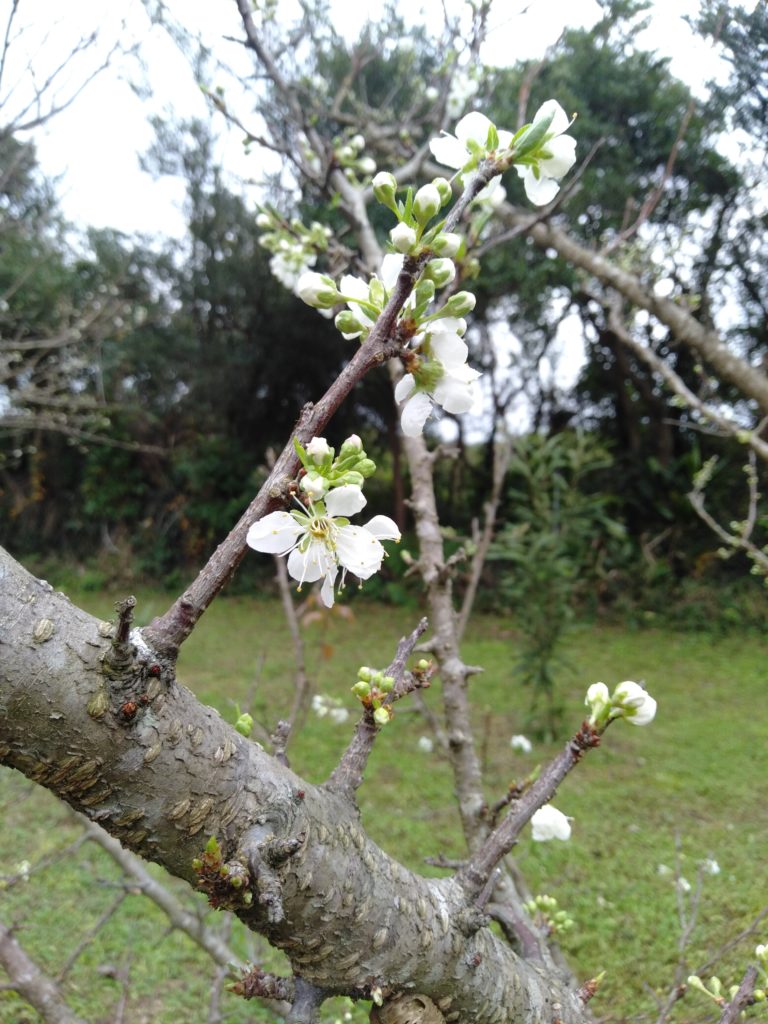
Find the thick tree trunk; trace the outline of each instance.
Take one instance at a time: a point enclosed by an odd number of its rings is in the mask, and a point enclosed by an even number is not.
[[[252,741],[246,740],[174,679],[172,667],[156,656],[136,629],[122,651],[113,644],[108,626],[85,614],[44,582],[34,579],[0,548],[0,762],[21,771],[100,824],[126,846],[195,885],[208,838],[216,836],[232,878],[240,873],[237,885],[215,879],[215,899],[286,952],[297,975],[326,992],[365,995],[380,987],[385,997],[400,991],[423,992],[439,1004],[447,1019],[484,1024],[584,1019],[582,1003],[552,976],[520,959],[492,932],[455,879],[422,879],[396,862],[367,839],[352,800],[329,786],[311,787]]]

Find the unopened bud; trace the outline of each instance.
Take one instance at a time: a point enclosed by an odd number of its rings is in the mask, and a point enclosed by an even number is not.
[[[377,725],[382,726],[386,725],[390,720],[391,715],[389,710],[387,707],[381,706],[374,711],[373,718]]]
[[[340,451],[341,456],[361,451],[363,447],[361,438],[357,434],[352,434],[343,442]]]
[[[419,189],[414,197],[413,208],[413,213],[419,224],[425,224],[435,216],[440,210],[442,203],[440,192],[434,184],[428,184]]]
[[[359,698],[364,698],[369,696],[371,691],[370,685],[366,682],[361,680],[352,686],[352,692]]]
[[[366,666],[361,666],[358,670],[358,678],[361,680],[369,683],[371,681],[374,674],[374,670]]]
[[[337,314],[334,322],[338,330],[344,335],[349,335],[354,336],[358,334],[363,330],[364,326],[350,310],[343,310]]]
[[[395,681],[394,677],[390,676],[383,676],[381,683],[381,689],[386,693],[390,692],[394,688]]]
[[[446,205],[452,198],[452,189],[449,181],[443,177],[436,177],[431,183],[438,191],[442,205]]]
[[[416,243],[416,231],[402,222],[390,231],[390,239],[393,246],[397,251],[404,254],[409,252]]]
[[[391,207],[394,202],[397,187],[397,183],[394,175],[389,172],[383,171],[379,171],[373,179],[372,185],[375,198],[384,205]]]
[[[434,282],[436,289],[440,289],[446,287],[455,278],[456,272],[454,264],[452,260],[447,258],[442,258],[429,261],[424,271],[424,276]]]
[[[309,271],[301,275],[296,285],[296,294],[307,304],[316,308],[331,308],[339,301],[340,297],[334,281],[329,276]]]
[[[361,459],[356,465],[356,471],[360,473],[365,478],[372,476],[376,469],[376,464],[370,459]]]
[[[462,237],[455,233],[448,232],[439,234],[435,237],[431,243],[431,247],[434,252],[441,256],[451,258],[457,254],[463,242]]]
[[[442,315],[460,317],[472,311],[477,303],[474,294],[466,291],[458,292],[451,296],[443,308]]]
[[[250,737],[253,727],[253,717],[247,713],[243,713],[238,718],[235,724],[235,729],[242,735],[246,737]]]

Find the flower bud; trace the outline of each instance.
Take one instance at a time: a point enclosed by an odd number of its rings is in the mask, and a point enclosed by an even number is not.
[[[404,254],[409,252],[412,247],[416,244],[416,234],[415,230],[402,222],[390,231],[390,239],[393,246],[397,251]]]
[[[365,140],[362,134],[357,133],[349,140],[349,144],[357,153],[363,150],[365,146]]]
[[[374,176],[372,183],[375,198],[381,203],[389,207],[393,206],[397,187],[397,183],[394,175],[389,172],[381,171]]]
[[[607,687],[602,681],[591,685],[588,689],[585,700],[585,704],[590,710],[590,720],[593,725],[599,721],[605,710],[610,704],[610,695]]]
[[[312,473],[305,476],[301,479],[300,487],[311,501],[317,501],[322,500],[329,488],[328,483],[323,477],[318,474]]]
[[[458,292],[451,296],[441,311],[443,316],[451,316],[460,317],[472,311],[476,304],[476,297],[471,293],[466,291]]]
[[[384,706],[381,706],[374,711],[373,716],[374,720],[379,727],[386,725],[390,720],[391,714],[389,708]]]
[[[383,692],[388,693],[393,689],[395,682],[394,676],[383,676],[381,681],[380,686]]]
[[[361,666],[358,670],[358,678],[363,681],[370,682],[374,674],[374,670],[366,666]]]
[[[263,229],[271,228],[273,225],[273,220],[270,214],[266,212],[260,212],[256,218],[256,226]]]
[[[317,465],[322,463],[325,458],[333,455],[333,450],[330,446],[325,438],[319,437],[313,437],[307,445],[305,451]]]
[[[437,177],[432,181],[432,185],[436,188],[439,194],[442,206],[446,204],[452,199],[452,189],[449,181],[443,177]]]
[[[419,224],[424,225],[438,213],[442,205],[442,201],[440,193],[437,187],[433,184],[428,184],[419,189],[414,197],[413,208],[413,213]]]
[[[617,686],[611,699],[614,709],[634,725],[641,726],[649,724],[655,716],[657,708],[657,703],[643,687],[632,681],[624,681]]]
[[[370,459],[361,459],[356,465],[356,471],[362,475],[365,478],[371,477],[376,470],[376,465],[374,461]]]
[[[359,698],[365,698],[369,696],[371,691],[370,684],[361,680],[352,686],[352,692]]]
[[[352,434],[343,442],[340,451],[340,455],[347,455],[356,452],[361,452],[363,447],[361,438],[357,434]]]
[[[350,310],[343,310],[337,314],[334,322],[338,330],[344,335],[356,336],[363,330],[364,326]]]
[[[364,482],[364,478],[362,474],[356,471],[348,471],[341,476],[341,483],[345,485],[352,485],[361,488]]]
[[[428,279],[434,282],[436,289],[440,289],[446,287],[455,278],[456,272],[455,266],[452,260],[447,258],[431,260],[426,266],[424,272],[424,276]]]
[[[376,162],[370,157],[364,157],[357,162],[357,168],[362,175],[373,175],[376,171]]]
[[[462,237],[455,233],[448,232],[438,234],[431,243],[431,247],[434,252],[441,256],[451,258],[457,254],[463,242]]]
[[[430,663],[427,659],[423,659],[423,658],[418,661],[416,666],[417,670],[423,672],[430,668]]]
[[[369,301],[375,306],[380,309],[385,305],[386,299],[386,291],[383,283],[378,278],[374,277],[369,284]]]
[[[433,300],[436,290],[434,281],[427,278],[422,278],[417,284],[414,293],[414,305],[415,309],[425,307]]]
[[[315,308],[326,309],[332,308],[340,298],[335,282],[329,276],[309,271],[301,275],[296,286],[296,294],[307,304]]]

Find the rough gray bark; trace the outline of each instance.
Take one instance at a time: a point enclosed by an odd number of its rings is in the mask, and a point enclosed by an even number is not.
[[[194,884],[198,880],[195,865],[211,836],[217,836],[230,878],[239,877],[238,885],[221,883],[218,900],[287,954],[297,977],[327,993],[365,996],[378,986],[385,996],[404,990],[424,993],[439,1005],[447,1020],[491,1024],[584,1020],[583,1004],[552,973],[522,960],[487,927],[487,921],[455,879],[424,879],[403,867],[367,839],[353,801],[328,787],[309,785],[254,743],[246,740],[176,681],[169,664],[157,658],[136,629],[117,659],[109,629],[29,574],[3,551],[0,555],[0,761],[45,786],[115,836],[129,848]]]

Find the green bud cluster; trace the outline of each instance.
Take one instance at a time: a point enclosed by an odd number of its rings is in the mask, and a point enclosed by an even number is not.
[[[557,899],[546,894],[541,894],[524,904],[525,908],[532,917],[539,916],[543,924],[550,933],[562,934],[573,929],[575,925],[575,921],[567,911],[559,909]]]
[[[394,716],[390,705],[384,703],[385,699],[393,690],[395,683],[395,678],[382,672],[366,666],[361,666],[358,670],[358,681],[351,687],[352,691],[365,708],[372,711],[374,720],[380,727],[386,725]]]
[[[294,437],[294,447],[308,477],[315,481],[321,481],[326,491],[337,486],[351,485],[362,487],[365,480],[376,472],[376,464],[367,454],[358,435],[351,435],[343,443],[337,456],[334,448],[320,438],[314,438],[306,448]],[[312,501],[311,492],[307,489]]]
[[[246,712],[241,714],[239,706],[235,704],[237,717],[234,726],[237,731],[246,738],[250,737],[253,729],[254,721],[253,716]]]

